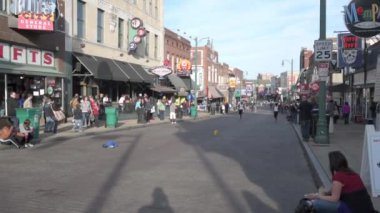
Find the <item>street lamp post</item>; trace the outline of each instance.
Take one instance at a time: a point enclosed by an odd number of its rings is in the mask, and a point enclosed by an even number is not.
[[[319,109],[317,126],[317,130],[315,139],[316,143],[321,144],[329,144],[329,137],[327,128],[326,113],[326,108],[325,110],[326,104],[325,100],[326,98],[326,79],[322,78],[320,78],[320,82],[319,101],[319,105],[318,109]],[[320,0],[320,36],[319,40],[325,40],[326,38],[326,0]]]
[[[195,87],[194,91],[195,95],[195,105],[197,108],[197,99],[198,85],[198,81],[197,77],[198,71],[198,42],[199,42],[205,39],[209,39],[209,37],[205,37],[200,39],[197,38],[199,37],[195,37],[194,39],[195,43],[194,62],[193,60],[194,70],[194,75]]]
[[[291,69],[290,80],[290,86],[288,94],[290,100],[290,94],[292,94],[291,89],[292,91],[293,79],[293,57],[290,62],[291,65]],[[283,60],[282,62],[282,66],[284,66],[284,63],[285,61],[289,62],[288,60]]]

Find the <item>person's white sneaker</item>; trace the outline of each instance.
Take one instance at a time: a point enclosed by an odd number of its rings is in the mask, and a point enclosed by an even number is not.
[[[34,147],[34,145],[30,143],[27,145],[30,147]]]
[[[25,144],[24,147],[27,148],[28,148],[28,144]]]

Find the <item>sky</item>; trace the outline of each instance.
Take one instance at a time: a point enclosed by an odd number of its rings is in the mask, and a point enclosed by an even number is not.
[[[219,62],[226,63],[231,67],[243,70],[247,79],[256,79],[259,73],[271,73],[278,76],[283,71],[291,70],[291,62],[293,58],[293,72],[299,71],[299,62],[300,52],[303,47],[313,50],[314,41],[318,40],[320,32],[320,0],[204,0],[164,0],[164,23],[165,27],[183,36],[187,36],[202,38],[210,37],[214,48],[219,54]],[[338,31],[347,31],[343,18],[343,6],[350,4],[348,0],[326,0],[326,37],[336,37]],[[198,46],[203,46],[207,43],[206,39],[199,42]],[[194,39],[191,44],[194,45]],[[284,65],[281,64],[284,59]]]

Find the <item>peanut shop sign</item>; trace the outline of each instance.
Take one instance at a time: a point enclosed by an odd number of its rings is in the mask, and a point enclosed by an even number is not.
[[[380,0],[353,0],[346,6],[344,6],[344,18],[347,29],[353,34],[359,37],[371,37],[376,35],[380,33]]]

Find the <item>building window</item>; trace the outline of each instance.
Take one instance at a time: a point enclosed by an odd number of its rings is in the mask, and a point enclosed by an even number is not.
[[[0,0],[0,12],[2,13],[6,13],[7,11],[7,0]]]
[[[99,43],[103,43],[104,39],[104,11],[99,9],[98,8],[97,19],[97,42]]]
[[[120,18],[119,17],[118,26],[118,48],[123,48],[124,34],[124,20]]]
[[[149,31],[146,31],[145,42],[145,56],[148,57],[149,57],[149,47],[150,49],[149,44],[150,35]]]
[[[85,15],[86,17],[85,10],[85,2],[79,0],[78,2],[77,0],[77,36],[80,38],[85,38]]]
[[[157,20],[158,16],[158,0],[155,0],[155,7],[154,8],[155,12],[154,16]]]
[[[154,38],[154,58],[157,59],[158,55],[158,35],[155,35]]]
[[[137,4],[137,0],[131,0],[131,4],[137,5],[135,4]]]
[[[153,9],[152,0],[149,0],[149,15],[152,16],[153,14]]]

